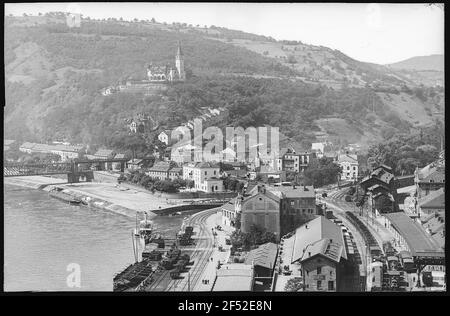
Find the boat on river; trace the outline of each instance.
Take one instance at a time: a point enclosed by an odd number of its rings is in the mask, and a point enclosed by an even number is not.
[[[75,205],[79,205],[82,201],[81,199],[64,192],[64,189],[59,187],[57,187],[55,188],[49,192],[49,195],[64,202]]]

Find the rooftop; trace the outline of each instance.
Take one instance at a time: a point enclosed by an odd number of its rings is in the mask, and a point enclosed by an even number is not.
[[[234,198],[232,199],[226,203],[221,206],[222,208],[223,209],[233,212],[235,211],[235,202],[236,198]]]
[[[342,244],[333,241],[327,238],[324,238],[320,240],[307,246],[305,250],[304,254],[300,261],[305,261],[319,254],[324,256],[336,262],[340,262],[341,255],[344,248]]]
[[[241,264],[229,264],[227,265],[222,265],[220,269],[217,270],[217,273],[213,288],[213,291],[252,291],[253,273],[253,268],[251,265]]]
[[[394,227],[403,237],[407,243],[413,256],[430,255],[440,257],[444,257],[444,254],[437,243],[424,231],[420,225],[403,212],[398,212],[394,213],[383,214],[391,223]]]
[[[427,209],[444,209],[445,207],[445,195],[444,188],[434,191],[430,192],[427,196],[423,197],[419,202],[419,206],[422,208]]]
[[[114,151],[109,149],[100,149],[93,155],[101,157],[108,157],[114,154]]]
[[[338,163],[346,162],[358,164],[357,155],[347,154],[342,154],[338,156]]]
[[[268,191],[269,190],[280,198],[315,198],[315,194],[314,187],[312,186],[281,186],[275,187],[271,186],[267,186]]]
[[[344,241],[341,228],[321,215],[298,228],[292,238],[294,239],[293,246],[294,249],[292,255],[291,261],[292,263],[296,261],[305,259],[304,256],[309,253],[307,252],[320,251],[325,254],[327,248],[330,247],[329,252],[329,257],[331,258],[335,257],[335,261],[339,262],[341,257],[347,260],[347,254],[344,245]],[[310,250],[306,250],[314,244],[317,244]],[[338,249],[342,247],[342,251]],[[336,253],[333,256],[332,253]]]
[[[160,161],[156,163],[148,170],[151,172],[168,172],[171,167],[170,163],[165,161]]]
[[[268,243],[261,245],[256,249],[249,252],[244,264],[252,264],[255,266],[259,266],[270,269],[274,268],[278,250],[278,246],[274,243]]]

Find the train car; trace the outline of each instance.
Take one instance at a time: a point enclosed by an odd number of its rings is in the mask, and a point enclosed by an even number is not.
[[[383,243],[383,250],[386,256],[393,256],[397,254],[397,252],[395,248],[394,248],[390,242],[387,242]]]
[[[433,276],[431,271],[426,271],[422,272],[422,281],[424,286],[429,287],[433,286]]]
[[[383,264],[380,262],[374,262],[370,264],[369,276],[371,281],[371,291],[381,291],[383,286]]]
[[[174,264],[174,261],[175,260],[166,258],[160,261],[160,265],[166,270],[168,270],[172,269]]]
[[[398,269],[400,265],[399,260],[397,256],[388,256],[386,260],[387,260],[388,269],[391,270],[398,270]]]
[[[379,247],[378,245],[374,245],[369,247],[371,256],[376,257],[378,257],[382,255],[382,251]]]
[[[177,266],[176,268],[170,271],[170,276],[172,279],[176,279],[179,278],[181,271]]]
[[[190,260],[190,256],[187,254],[185,254],[181,256],[180,259],[186,261],[186,265],[189,265],[191,263]]]
[[[417,269],[412,256],[408,251],[401,251],[400,254],[400,261],[402,265],[404,270],[409,273],[414,273],[416,270]]]

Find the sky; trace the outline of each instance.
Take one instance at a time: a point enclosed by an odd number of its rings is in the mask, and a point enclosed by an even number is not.
[[[424,56],[434,54],[444,54],[444,12],[441,8],[424,4],[399,4],[311,3],[159,3],[51,3],[5,4],[5,14],[21,15],[25,13],[34,15],[51,11],[80,12],[84,17],[98,18],[121,17],[126,20],[155,18],[157,22],[177,22],[205,26],[213,25],[272,37],[278,40],[298,40],[307,44],[320,45],[339,50],[357,60],[382,64],[392,63],[416,56]]]

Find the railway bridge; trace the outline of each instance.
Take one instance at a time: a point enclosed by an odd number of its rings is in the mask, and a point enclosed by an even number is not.
[[[114,163],[120,163],[120,171],[122,172],[125,170],[128,159],[101,159],[65,162],[49,163],[8,163],[4,164],[4,177],[33,176],[42,175],[40,176],[66,174],[68,179],[68,183],[75,183],[80,181],[80,178],[84,178],[87,181],[92,181],[93,177],[93,172],[91,168],[93,166],[100,166],[100,169],[106,165]]]

